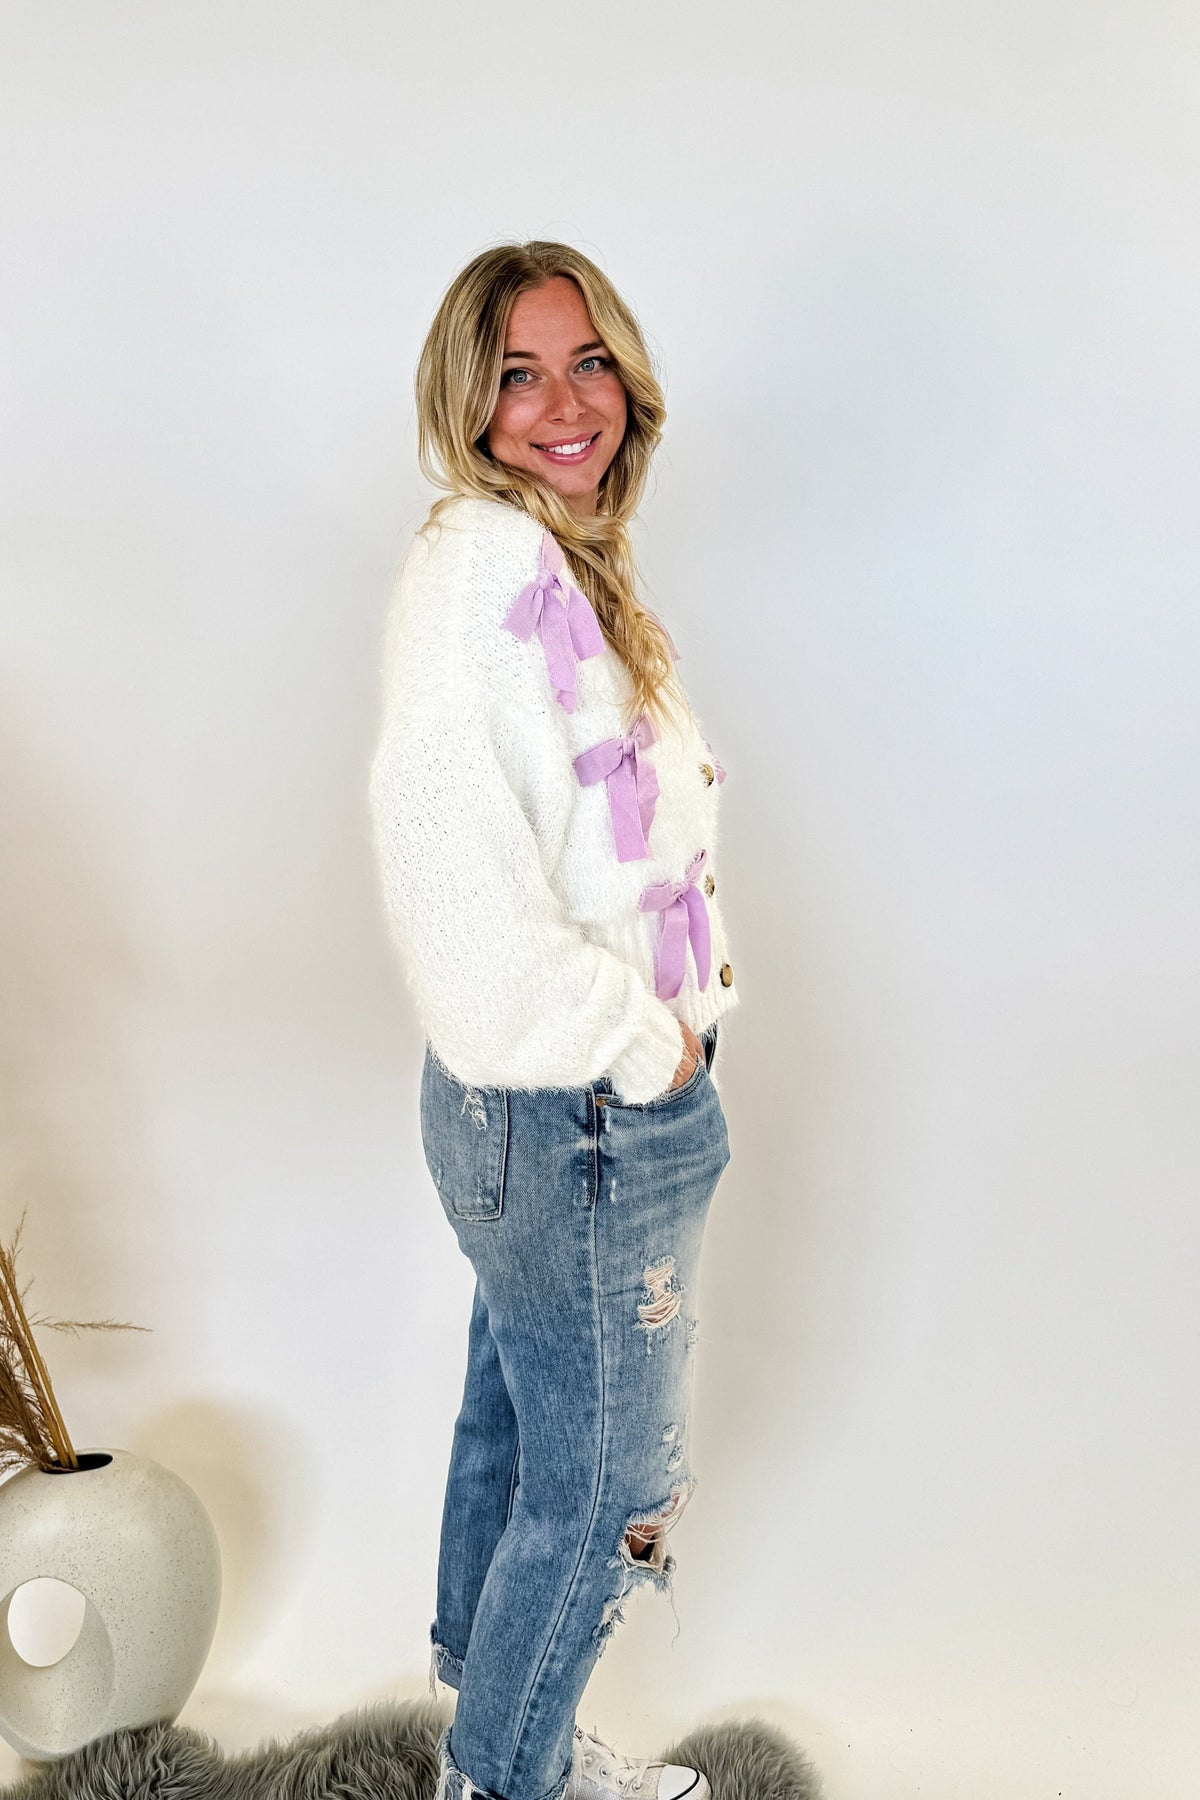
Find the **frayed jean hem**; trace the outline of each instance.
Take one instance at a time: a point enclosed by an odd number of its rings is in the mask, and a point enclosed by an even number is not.
[[[455,1762],[450,1747],[451,1727],[444,1732],[439,1744],[439,1774],[435,1800],[507,1800],[507,1797],[494,1795],[493,1791],[477,1787]],[[571,1780],[572,1768],[548,1794],[536,1797],[536,1800],[564,1800]]]
[[[452,1653],[438,1638],[436,1623],[431,1630],[430,1691],[435,1692],[435,1680],[439,1680],[445,1685],[457,1691],[461,1690],[464,1667],[463,1660]]]

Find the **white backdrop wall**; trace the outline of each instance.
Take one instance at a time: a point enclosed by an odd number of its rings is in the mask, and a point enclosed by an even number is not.
[[[672,419],[640,535],[648,590],[675,634],[692,698],[724,763],[722,870],[742,1003],[724,1038],[720,1079],[734,1148],[709,1237],[695,1453],[703,1484],[679,1532],[681,1629],[652,1597],[639,1604],[594,1677],[587,1722],[645,1752],[698,1719],[756,1710],[800,1736],[834,1800],[1183,1799],[1197,1781],[1197,719],[1197,13],[1173,4],[612,4],[596,14],[558,4],[6,4],[2,23],[4,668],[0,1227],[29,1207],[24,1266],[46,1311],[139,1320],[155,1335],[48,1344],[76,1439],[151,1453],[194,1483],[220,1530],[228,1584],[215,1651],[186,1716],[236,1744],[424,1683],[441,1487],[463,1364],[470,1279],[434,1202],[416,1132],[420,1039],[385,937],[365,810],[382,618],[398,557],[427,500],[415,475],[410,371],[439,293],[467,256],[503,235],[562,235],[598,256],[638,309],[663,361]]]

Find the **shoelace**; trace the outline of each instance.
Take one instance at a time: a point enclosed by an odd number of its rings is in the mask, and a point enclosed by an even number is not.
[[[585,1773],[602,1781],[613,1779],[621,1792],[630,1792],[640,1783],[652,1765],[650,1759],[636,1759],[622,1756],[595,1735],[586,1733],[577,1727],[574,1734],[581,1747]]]

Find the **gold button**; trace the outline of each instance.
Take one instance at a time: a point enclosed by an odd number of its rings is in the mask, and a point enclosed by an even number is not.
[[[711,873],[706,875],[704,886],[706,895],[711,898],[715,891],[715,880]]]
[[[732,986],[733,978],[733,972],[730,964],[727,962],[721,965],[719,973],[721,983],[726,987]]]
[[[700,771],[704,779],[706,785],[711,785],[715,779],[715,771],[712,765],[703,762],[700,766]]]

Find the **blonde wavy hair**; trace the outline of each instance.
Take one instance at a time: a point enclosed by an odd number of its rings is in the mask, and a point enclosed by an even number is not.
[[[427,526],[459,495],[501,501],[523,509],[558,540],[595,612],[602,634],[627,665],[633,685],[626,730],[643,710],[660,726],[676,728],[689,706],[676,675],[670,641],[659,620],[640,602],[628,523],[637,510],[665,418],[665,401],[635,316],[604,273],[586,255],[563,243],[536,240],[500,244],[479,254],[456,275],[439,306],[421,352],[415,375],[420,469],[434,485],[450,491],[432,507]],[[505,338],[511,309],[518,296],[560,275],[576,282],[597,333],[613,359],[628,398],[625,436],[599,487],[596,517],[579,518],[547,482],[492,457],[484,438],[499,396]]]

